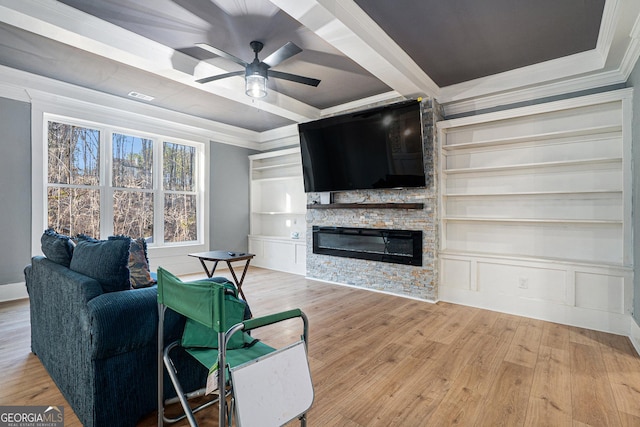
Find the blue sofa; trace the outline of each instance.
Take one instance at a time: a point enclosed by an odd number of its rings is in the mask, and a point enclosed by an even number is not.
[[[26,284],[30,300],[31,348],[40,360],[82,423],[85,427],[120,426],[134,426],[139,419],[157,409],[157,287],[153,286],[145,288],[105,292],[100,282],[69,267],[37,255],[25,269]],[[177,368],[185,389],[194,390],[203,386],[208,372],[186,355],[179,359]],[[165,320],[165,337],[179,337],[184,326],[184,319],[172,311]],[[165,396],[176,395],[169,380],[165,379]]]

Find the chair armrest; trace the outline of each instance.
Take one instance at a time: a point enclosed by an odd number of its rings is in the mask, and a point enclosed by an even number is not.
[[[304,315],[300,309],[293,309],[287,311],[276,313],[269,315],[251,319],[247,320],[243,322],[244,326],[243,330],[247,331],[268,325],[282,321],[297,317],[301,317]]]
[[[292,309],[287,311],[281,312],[244,321],[235,325],[228,329],[224,336],[225,344],[224,348],[226,349],[231,338],[234,334],[240,331],[244,332],[280,322],[286,320],[299,317],[303,320],[303,333],[302,338],[307,344],[308,338],[308,320],[306,315],[299,309]]]

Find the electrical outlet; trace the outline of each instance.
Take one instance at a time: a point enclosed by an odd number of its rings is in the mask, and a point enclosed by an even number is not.
[[[528,278],[524,277],[520,277],[518,283],[518,287],[522,289],[528,289]]]

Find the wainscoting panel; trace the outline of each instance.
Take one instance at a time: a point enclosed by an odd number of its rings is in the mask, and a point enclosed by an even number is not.
[[[504,264],[493,262],[477,262],[478,291],[496,294],[496,296],[506,295],[505,296],[539,300],[562,304],[566,303],[566,270],[547,268],[542,266],[536,267],[530,267],[522,265]]]
[[[440,272],[439,300],[478,307],[550,321],[625,335],[629,335],[631,324],[632,283],[633,273],[629,268],[599,267],[564,262],[534,261],[527,259],[505,258],[447,254],[440,257]],[[471,285],[477,282],[476,289]]]
[[[575,272],[575,305],[578,307],[615,313],[625,314],[625,288],[624,277],[604,274],[599,274],[580,272]]]

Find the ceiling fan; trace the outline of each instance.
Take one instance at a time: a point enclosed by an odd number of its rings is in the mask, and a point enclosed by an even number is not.
[[[204,43],[197,43],[196,46],[222,57],[237,63],[245,67],[244,71],[231,72],[195,80],[199,83],[205,83],[229,77],[245,75],[245,84],[246,94],[254,98],[261,98],[266,96],[266,81],[269,77],[287,80],[316,87],[317,87],[321,80],[273,70],[272,68],[302,51],[300,47],[291,42],[285,44],[262,61],[259,60],[258,54],[264,46],[262,42],[256,41],[251,41],[250,45],[255,55],[254,60],[250,63],[219,49]]]

